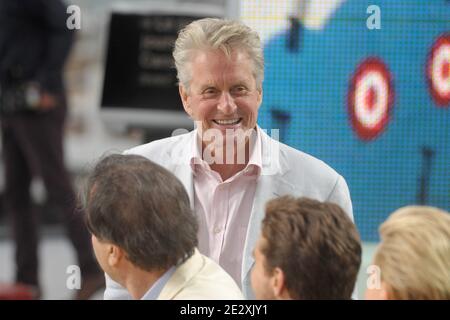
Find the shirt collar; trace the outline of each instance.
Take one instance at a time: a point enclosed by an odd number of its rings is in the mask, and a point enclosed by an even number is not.
[[[256,133],[256,138],[252,142],[249,160],[246,168],[255,167],[258,173],[260,173],[262,168],[262,146],[260,129],[257,125],[255,129]],[[209,168],[209,165],[203,160],[202,153],[201,139],[199,135],[198,130],[196,130],[194,139],[192,139],[190,162],[191,167],[194,172],[194,174],[197,166]]]
[[[173,266],[167,270],[151,287],[144,295],[141,299],[142,300],[156,300],[160,294],[162,290],[174,272],[175,272],[176,268],[177,267]]]
[[[256,126],[256,139],[255,139],[252,147],[251,148],[250,158],[248,164],[249,165],[253,165],[259,168],[260,170],[262,167],[262,156],[261,135],[259,131],[260,130],[258,126]]]

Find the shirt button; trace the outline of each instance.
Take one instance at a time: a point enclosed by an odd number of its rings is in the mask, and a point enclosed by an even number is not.
[[[219,233],[221,232],[221,228],[217,227],[214,229],[214,233],[218,234]]]

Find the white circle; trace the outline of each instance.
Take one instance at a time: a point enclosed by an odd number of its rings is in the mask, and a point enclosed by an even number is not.
[[[355,94],[355,115],[359,122],[365,127],[371,129],[377,126],[381,120],[385,117],[388,107],[388,97],[389,89],[387,81],[379,71],[370,71],[357,83]],[[370,88],[374,89],[377,96],[377,100],[373,108],[366,108],[365,103],[366,94]]]
[[[446,63],[450,63],[450,44],[446,44],[441,46],[437,49],[436,55],[435,53],[432,64],[432,79],[433,85],[440,95],[444,96],[450,94],[450,76],[443,78],[441,70],[442,66]]]

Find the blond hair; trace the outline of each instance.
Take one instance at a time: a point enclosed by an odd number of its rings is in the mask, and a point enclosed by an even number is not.
[[[374,263],[381,268],[381,278],[387,285],[389,297],[393,299],[409,300],[414,299],[450,299],[450,216],[447,212],[434,207],[422,206],[408,206],[395,211],[380,227],[381,242],[375,254]]]
[[[243,23],[236,21],[212,18],[207,18],[194,21],[181,30],[175,43],[173,54],[177,71],[177,76],[180,84],[188,90],[191,77],[188,68],[189,63],[193,57],[193,53],[200,50],[220,50],[229,58],[235,50],[241,50],[245,52],[253,63],[253,75],[259,90],[262,86],[262,82],[264,77],[264,63],[263,52],[260,39],[257,33]]]

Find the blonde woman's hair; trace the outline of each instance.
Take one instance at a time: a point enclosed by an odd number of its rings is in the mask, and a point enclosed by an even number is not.
[[[246,53],[253,64],[253,75],[256,81],[258,88],[261,89],[264,76],[264,62],[262,46],[258,34],[253,30],[241,22],[236,21],[212,18],[205,18],[191,23],[181,30],[175,43],[175,47],[173,53],[179,83],[188,90],[191,78],[188,66],[195,53],[200,50],[221,50],[228,58],[236,50],[241,50]]]
[[[450,299],[450,216],[448,212],[433,207],[423,206],[408,206],[395,211],[380,227],[381,242],[375,254],[374,263],[380,267],[382,280],[387,286],[389,298],[405,300],[418,299]]]

